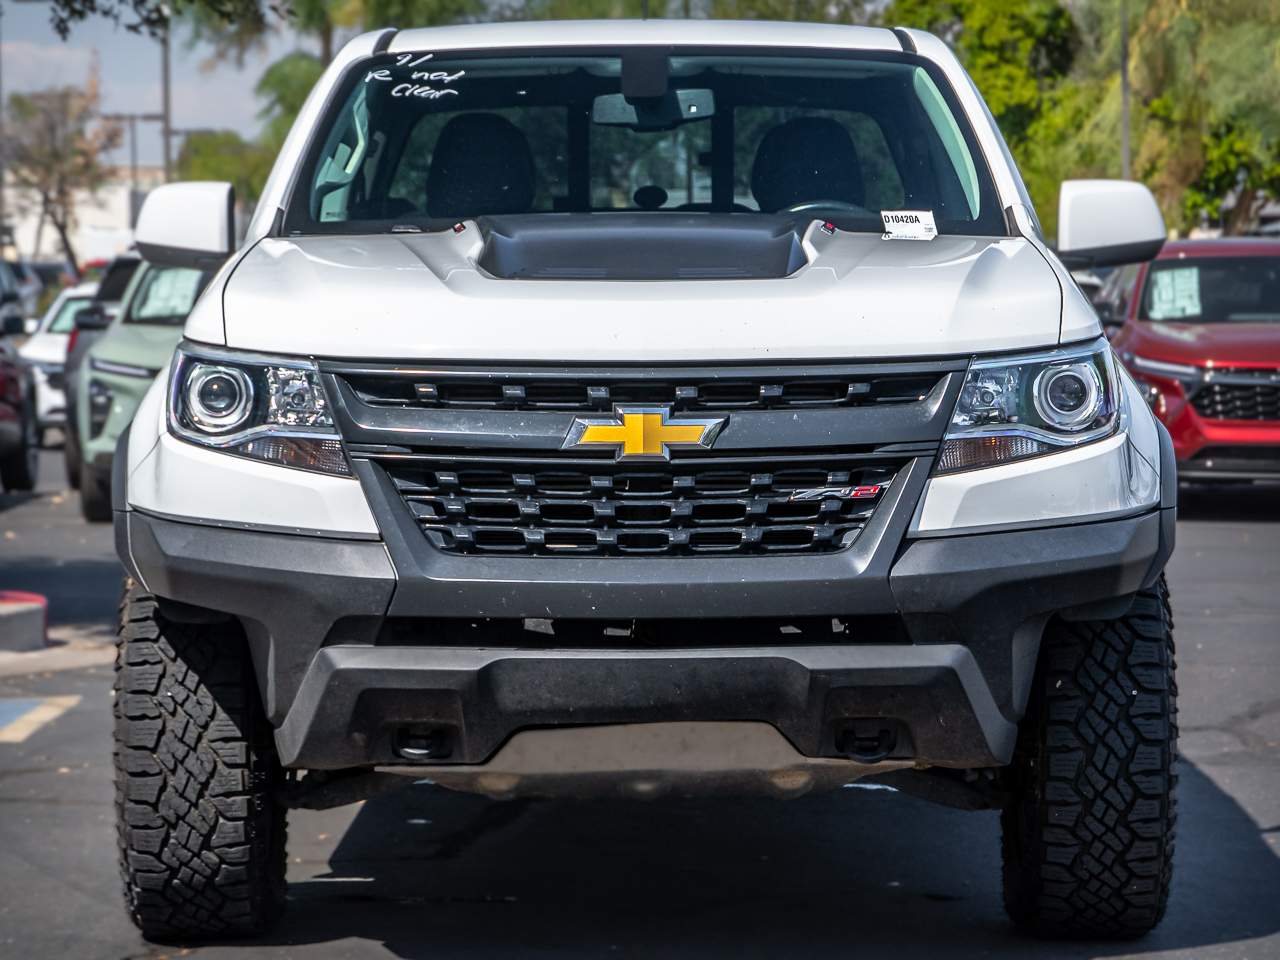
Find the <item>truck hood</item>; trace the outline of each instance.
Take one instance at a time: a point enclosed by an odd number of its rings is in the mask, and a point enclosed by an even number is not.
[[[750,279],[510,279],[497,277],[481,267],[486,235],[470,220],[454,230],[433,233],[264,239],[245,255],[228,278],[223,294],[225,344],[234,348],[316,356],[403,360],[627,362],[919,357],[1041,347],[1058,343],[1063,297],[1057,277],[1040,252],[1023,238],[938,237],[932,241],[886,240],[878,235],[825,231],[814,221],[801,237],[802,265],[788,276]],[[208,339],[208,324],[188,331],[194,339]]]
[[[1280,323],[1187,323],[1138,321],[1125,346],[1132,352],[1149,359],[1200,366],[1280,367]]]
[[[65,334],[42,331],[29,338],[18,350],[19,355],[28,361],[48,363],[65,363],[69,336]]]
[[[183,335],[182,326],[116,322],[90,349],[90,356],[102,360],[145,368],[158,371],[166,365]]]

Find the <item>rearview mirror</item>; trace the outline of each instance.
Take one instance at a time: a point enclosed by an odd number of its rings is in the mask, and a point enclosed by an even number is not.
[[[671,129],[681,124],[710,118],[715,112],[714,92],[709,89],[680,89],[668,91],[660,97],[627,99],[622,93],[597,96],[592,103],[592,123],[604,126],[618,126],[640,131],[657,131]]]
[[[1064,265],[1072,270],[1137,263],[1153,259],[1160,251],[1167,236],[1167,230],[1155,199],[1146,186],[1136,182],[1115,180],[1078,180],[1063,182],[1060,190],[1057,252]]]
[[[167,184],[157,187],[148,194],[139,213],[135,233],[135,242],[143,258],[154,264],[207,270],[216,269],[234,250],[234,190],[231,183],[208,181]]]
[[[77,330],[88,331],[96,331],[105,329],[110,325],[111,319],[105,310],[99,305],[92,305],[79,310],[74,317],[74,325]]]

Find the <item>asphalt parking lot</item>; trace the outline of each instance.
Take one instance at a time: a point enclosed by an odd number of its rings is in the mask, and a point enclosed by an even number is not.
[[[493,802],[420,785],[349,808],[290,815],[290,913],[268,941],[183,949],[145,945],[123,915],[115,864],[110,745],[111,629],[120,579],[108,527],[82,524],[75,495],[63,489],[60,453],[45,452],[37,494],[0,497],[0,587],[47,594],[55,648],[31,653],[0,652],[0,957],[397,958],[557,956],[1158,957],[1255,958],[1280,954],[1280,487],[1184,488],[1177,551],[1169,571],[1177,629],[1182,740],[1179,836],[1172,901],[1164,925],[1142,942],[1043,944],[1010,933],[999,902],[997,816],[946,810],[881,789],[854,789],[796,800]]]

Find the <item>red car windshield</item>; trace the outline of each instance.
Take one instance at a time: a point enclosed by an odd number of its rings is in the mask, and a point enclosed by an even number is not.
[[[1142,301],[1141,318],[1153,321],[1199,323],[1280,323],[1280,256],[1254,256],[1250,257],[1218,257],[1171,259],[1154,262],[1148,273]]]

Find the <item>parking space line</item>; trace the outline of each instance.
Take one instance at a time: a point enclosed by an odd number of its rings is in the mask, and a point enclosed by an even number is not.
[[[21,743],[37,730],[56,719],[64,713],[78,705],[81,700],[80,695],[67,695],[25,699],[0,699],[0,743]]]

